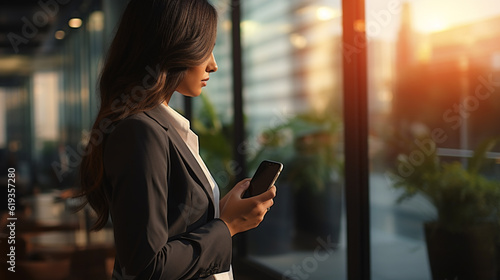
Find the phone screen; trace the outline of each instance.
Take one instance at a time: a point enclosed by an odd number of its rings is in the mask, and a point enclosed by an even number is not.
[[[259,165],[259,166],[253,177],[252,177],[248,191],[249,196],[253,196],[258,195],[264,192],[270,188],[275,182],[282,169],[282,163],[266,160]]]

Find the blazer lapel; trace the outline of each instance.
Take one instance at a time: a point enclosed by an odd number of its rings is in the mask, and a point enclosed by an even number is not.
[[[213,191],[207,177],[200,166],[198,162],[191,151],[175,129],[169,129],[170,125],[168,120],[165,116],[165,113],[161,107],[157,106],[155,108],[145,112],[145,114],[152,118],[164,128],[164,129],[169,131],[169,135],[171,135],[171,140],[178,149],[180,151],[181,155],[188,164],[188,166],[193,172],[196,176],[195,180],[196,179],[200,185],[202,185],[206,193],[209,197],[213,207],[215,207]]]

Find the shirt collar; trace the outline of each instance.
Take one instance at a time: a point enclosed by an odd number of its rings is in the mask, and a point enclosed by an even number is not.
[[[188,137],[188,135],[190,131],[190,121],[183,116],[179,113],[169,106],[163,103],[160,105],[163,109],[163,111],[167,114],[165,114],[169,120],[170,124],[173,126],[183,139],[185,142]]]

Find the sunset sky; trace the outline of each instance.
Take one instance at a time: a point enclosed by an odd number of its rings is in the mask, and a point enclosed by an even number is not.
[[[416,0],[411,1],[412,5],[414,22],[414,26],[416,30],[426,33],[435,31],[439,31],[454,26],[468,23],[483,19],[500,16],[500,2],[497,0]]]
[[[385,38],[394,40],[400,25],[401,13],[390,13],[391,7],[395,3],[401,7],[403,3],[407,2],[411,3],[411,13],[413,28],[417,31],[423,33],[429,33],[443,30],[447,28],[497,16],[500,17],[500,2],[496,0],[402,0],[366,0],[366,15],[367,25],[371,22],[372,28],[367,30],[368,36],[374,38]],[[384,18],[384,15],[391,15],[388,19]]]

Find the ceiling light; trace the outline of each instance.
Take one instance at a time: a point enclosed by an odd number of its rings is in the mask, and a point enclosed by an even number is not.
[[[82,20],[79,18],[73,18],[69,20],[68,25],[72,28],[78,28],[82,26]]]
[[[63,30],[59,30],[55,32],[55,38],[59,40],[60,40],[64,39],[65,35],[65,32]]]

